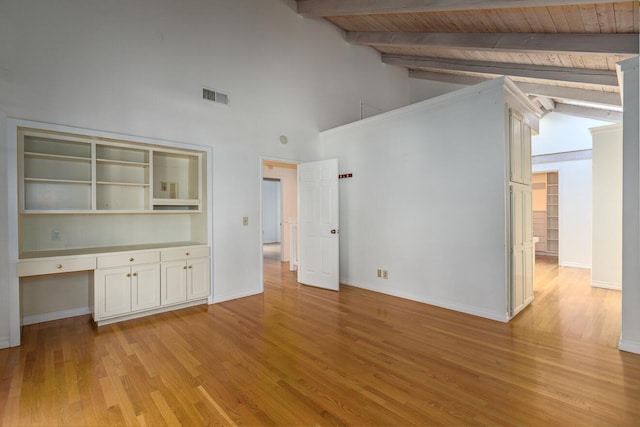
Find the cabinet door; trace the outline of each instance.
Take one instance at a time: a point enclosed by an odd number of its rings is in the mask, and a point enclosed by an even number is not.
[[[510,119],[509,123],[510,129],[509,135],[510,161],[510,180],[513,182],[523,183],[523,155],[522,132],[522,122],[520,118],[513,110],[510,115]]]
[[[185,260],[162,263],[161,272],[161,304],[163,305],[179,303],[186,301],[187,291],[187,265]]]
[[[510,181],[520,183],[531,186],[532,176],[531,129],[516,112],[511,111],[509,125],[510,129],[509,136],[510,164]]]
[[[198,259],[188,260],[187,269],[188,278],[187,283],[187,299],[191,300],[208,297],[210,294],[210,275],[209,258],[196,258]]]
[[[132,311],[142,310],[154,308],[160,306],[160,268],[159,264],[149,264],[130,268],[132,272],[131,283],[131,299]]]
[[[131,273],[129,267],[117,267],[113,268],[96,270],[95,279],[94,299],[95,315],[96,320],[104,318],[127,313],[131,311],[131,295],[130,284]]]
[[[510,214],[511,230],[511,281],[510,286],[511,302],[511,315],[514,316],[533,300],[533,273],[534,251],[532,229],[532,193],[529,187],[514,184],[511,190],[511,210]]]

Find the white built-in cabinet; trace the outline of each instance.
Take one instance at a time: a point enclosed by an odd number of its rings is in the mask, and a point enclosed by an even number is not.
[[[155,144],[104,133],[69,132],[54,125],[41,128],[26,125],[16,127],[17,144],[19,255],[16,270],[18,278],[40,275],[61,274],[80,271],[91,271],[88,304],[98,325],[199,304],[206,303],[211,293],[211,262],[207,214],[206,182],[206,151],[164,143]],[[133,229],[128,235],[117,230],[128,222],[161,224],[161,227],[146,226]]]
[[[162,251],[162,281],[164,285],[161,297],[162,304],[172,304],[209,296],[209,288],[210,276],[208,256],[208,248],[188,248],[186,249],[174,249]]]
[[[97,256],[97,269],[95,269],[93,303],[94,320],[100,324],[108,323],[119,318],[138,317],[133,315],[140,312],[151,311],[156,312],[167,307],[201,301],[210,295],[210,259],[208,246],[190,246],[192,247],[169,248],[151,251],[101,255]]]
[[[151,251],[139,253],[107,255],[98,256],[94,279],[94,320],[99,321],[116,316],[160,307],[160,257],[158,251]]]
[[[531,128],[525,121],[520,113],[510,108],[509,113],[509,177],[510,204],[509,233],[511,258],[510,263],[510,316],[514,316],[524,308],[534,299],[534,276],[535,248],[533,240],[533,205],[531,155]]]

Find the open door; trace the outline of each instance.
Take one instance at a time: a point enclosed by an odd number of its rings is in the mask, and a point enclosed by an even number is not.
[[[305,284],[333,290],[339,290],[339,246],[338,221],[339,217],[338,200],[338,159],[327,160],[300,164],[298,168],[299,196],[299,235],[300,253],[298,273],[298,282]]]

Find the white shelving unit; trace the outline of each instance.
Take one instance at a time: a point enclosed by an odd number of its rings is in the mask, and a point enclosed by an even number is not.
[[[96,210],[143,211],[149,210],[150,166],[149,160],[150,156],[150,149],[142,149],[100,144],[96,144]]]
[[[14,144],[7,154],[13,166],[8,178],[10,212],[9,220],[18,232],[8,243],[9,250],[17,255],[16,277],[9,277],[12,346],[20,344],[20,334],[22,298],[44,301],[43,315],[56,315],[88,307],[99,325],[210,302],[212,289],[211,229],[212,221],[211,205],[212,194],[206,178],[210,175],[212,149],[187,143],[174,142],[16,119],[8,119],[9,141]],[[161,271],[167,262],[174,262],[165,255],[182,258],[184,281],[161,280]],[[168,287],[186,295],[185,299],[173,302],[161,301],[160,297]],[[61,292],[71,300],[70,305],[45,303],[51,292]],[[89,291],[87,307],[77,306],[76,290]],[[61,289],[53,286],[68,274],[71,284]],[[46,276],[52,276],[50,287]]]
[[[20,213],[90,213],[181,212],[188,211],[200,213],[202,200],[202,152],[172,149],[149,144],[132,143],[125,141],[100,140],[95,137],[32,129],[18,129],[20,192]]]
[[[559,189],[558,172],[549,172],[547,175],[547,253],[551,255],[558,255],[559,245]]]
[[[91,196],[93,188],[91,144],[78,141],[74,138],[60,139],[34,132],[24,132],[22,137],[20,165],[22,189],[21,210],[37,212],[44,211],[87,211],[91,209]]]

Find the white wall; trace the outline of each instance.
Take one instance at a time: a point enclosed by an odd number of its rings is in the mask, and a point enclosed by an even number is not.
[[[592,128],[593,147],[592,168],[593,173],[592,236],[592,270],[591,278],[593,286],[615,289],[621,289],[622,279],[622,136],[622,125],[618,124],[601,127]]]
[[[410,89],[411,103],[416,103],[467,87],[467,86],[458,84],[433,81],[415,78],[410,78],[409,81]]]
[[[338,158],[341,173],[352,173],[354,177],[340,181],[340,282],[381,292],[494,319],[505,320],[506,306],[506,169],[505,116],[503,90],[499,80],[431,100],[322,133],[322,158]],[[386,269],[390,273],[387,280],[376,277],[377,269]]]
[[[342,32],[323,20],[303,19],[295,13],[295,2],[282,0],[187,1],[149,0],[116,3],[93,0],[74,2],[59,0],[36,2],[9,0],[0,2],[0,109],[6,116],[213,147],[213,216],[214,298],[218,301],[261,292],[260,180],[261,176],[260,156],[301,160],[314,158],[318,131],[359,119],[362,98],[387,111],[409,103],[409,89],[405,70],[381,63],[378,53],[369,48],[347,45]],[[203,85],[230,94],[230,104],[227,108],[201,100]],[[8,333],[7,310],[0,310],[0,343]],[[288,145],[279,144],[279,135],[288,135]],[[249,226],[242,227],[242,216],[249,216]],[[5,281],[0,284],[0,296],[7,291]],[[3,264],[10,256],[1,251]]]
[[[535,135],[532,140],[532,155],[536,155],[583,150],[592,148],[592,140],[589,128],[607,125],[611,123],[608,122],[552,112],[544,116],[540,121],[540,130],[539,135]]]
[[[623,144],[623,252],[622,301],[622,327],[619,348],[623,350],[640,353],[640,196],[640,107],[639,103],[640,93],[640,87],[639,58],[635,57],[621,63],[624,81]]]
[[[592,262],[591,240],[592,236],[591,214],[592,204],[592,183],[591,158],[586,159],[536,164],[532,166],[533,172],[540,172],[559,171],[559,257],[558,261],[560,265],[574,267],[591,268]],[[533,156],[548,154],[592,149],[592,140],[589,128],[610,124],[602,121],[555,113],[550,113],[540,120],[540,133],[532,138],[532,152]]]

